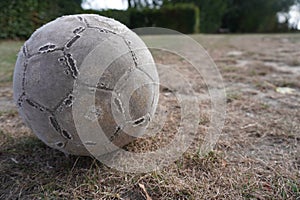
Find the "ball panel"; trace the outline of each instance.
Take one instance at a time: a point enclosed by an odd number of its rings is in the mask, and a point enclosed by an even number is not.
[[[100,108],[101,108],[101,114],[98,119],[99,126],[100,126],[106,135],[108,139],[116,145],[116,146],[121,147],[131,142],[134,138],[130,135],[126,134],[126,132],[124,132],[124,127],[126,126],[127,122],[124,117],[122,112],[117,115],[117,116],[112,113],[113,108],[114,104],[112,104],[114,98],[111,92],[109,92],[101,90],[97,90],[96,92],[95,99],[95,107]],[[115,108],[113,109],[117,109],[119,108]]]
[[[26,58],[25,57],[22,51],[23,46],[18,54],[18,57],[15,65],[13,79],[13,96],[14,100],[18,106],[18,101],[21,96],[22,95],[24,91],[23,92],[24,71],[26,70],[27,66]]]
[[[112,35],[109,33],[103,33],[96,29],[87,29],[80,33],[80,38],[73,43],[71,47],[65,49],[65,52],[68,53],[73,54],[71,55],[76,59],[77,66],[79,69],[85,57],[98,45],[103,41]]]
[[[28,60],[28,65],[27,70],[25,74],[25,91],[28,96],[32,99],[45,106],[50,109],[54,109],[71,90],[72,92],[74,78],[72,76],[72,69],[65,64],[62,64],[59,60],[60,58],[65,60],[67,59],[62,52],[53,52],[39,55],[33,57]]]
[[[113,19],[97,15],[93,14],[86,14],[82,15],[86,20],[87,26],[101,29],[104,31],[110,31],[117,34],[120,34],[125,32],[128,31],[128,28],[124,25],[117,21]]]
[[[89,155],[89,154],[85,147],[82,143],[76,129],[73,118],[71,105],[62,104],[61,107],[58,108],[55,113],[56,119],[60,124],[61,130],[60,134],[61,134],[63,138],[65,138],[67,142],[64,148],[64,151],[70,153],[70,154],[83,155]]]
[[[118,59],[113,61],[104,72],[100,78],[98,84],[99,87],[102,88],[108,88],[112,90],[114,90],[116,85],[122,76],[127,73],[134,69],[134,62],[130,54],[131,53],[126,53],[118,58]]]
[[[120,95],[120,99],[126,109],[125,108],[125,113],[127,121],[133,121],[147,114],[148,113],[152,113],[152,108],[150,107],[152,103],[152,97],[155,90],[153,90],[153,81],[144,73],[136,68],[130,72],[125,74],[119,79],[118,84],[115,88],[115,92]]]
[[[122,36],[127,39],[126,40],[129,47],[132,51],[134,57],[135,57],[137,65],[137,68],[146,73],[153,80],[159,81],[158,74],[156,68],[155,63],[151,54],[151,53],[145,44],[139,36],[134,33],[127,32]]]
[[[98,117],[98,122],[102,129],[106,134],[108,138],[111,138],[116,131],[119,125],[121,124],[117,124],[111,111],[112,109],[111,107],[112,93],[108,91],[105,91],[97,89],[95,95],[95,107],[98,108],[100,113]]]
[[[122,109],[124,112],[125,122],[122,131],[131,136],[138,137],[142,136],[143,133],[148,124],[152,114],[155,110],[155,106],[152,106],[153,98],[155,90],[153,88],[153,81],[146,75],[141,71],[136,68],[128,73],[124,74],[120,79],[118,83],[115,88],[115,92],[118,94],[117,96],[122,105]]]
[[[84,22],[80,21],[77,17],[67,16],[63,16],[53,21],[48,23],[35,31],[26,43],[27,44],[28,54],[30,55],[34,55],[40,53],[47,52],[47,49],[51,51],[61,48],[76,35],[76,31],[77,29],[77,32],[80,27],[84,27],[86,26]]]
[[[120,77],[125,73],[130,70],[134,68],[134,62],[130,52],[123,38],[119,36],[111,35],[105,38],[102,43],[97,44],[91,52],[85,59],[84,64],[80,64],[80,69],[83,73],[80,80],[86,85],[90,85],[91,80],[99,79],[98,83],[95,86],[101,89],[108,90],[112,90]],[[107,51],[109,53],[103,53]]]
[[[134,122],[135,121],[143,117],[144,116],[153,112],[151,103],[152,105],[153,90],[153,86],[151,85],[143,85],[134,91],[131,96],[129,102],[129,109],[131,120],[132,118]]]
[[[21,108],[19,112],[23,114],[25,120],[30,126],[33,131],[38,137],[40,139],[45,143],[49,145],[55,146],[56,143],[61,142],[65,144],[66,140],[62,137],[58,131],[58,129],[60,129],[59,123],[53,115],[46,110],[40,107],[34,106],[33,101],[29,99],[25,99]]]

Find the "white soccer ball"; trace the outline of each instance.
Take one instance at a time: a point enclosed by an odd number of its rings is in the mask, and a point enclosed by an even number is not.
[[[41,140],[49,146],[69,154],[80,155],[91,155],[77,132],[72,113],[73,105],[76,99],[73,93],[74,84],[78,84],[88,89],[94,89],[95,95],[95,105],[87,109],[86,118],[98,122],[108,139],[120,148],[132,141],[135,135],[141,135],[155,110],[159,92],[157,84],[147,84],[159,81],[154,62],[150,52],[142,41],[137,35],[122,24],[112,19],[96,15],[84,14],[65,16],[61,17],[47,24],[35,31],[22,47],[19,53],[15,68],[13,81],[14,99],[18,107],[19,113],[24,121]],[[91,86],[83,81],[78,80],[81,74],[80,70],[84,68],[85,59],[96,48],[103,48],[104,56],[117,57],[109,66],[103,66],[101,62],[96,63],[91,74],[98,74],[97,69],[105,71],[99,78],[97,84]],[[112,110],[118,110],[121,117],[118,121]],[[141,85],[136,90],[130,91],[135,85]],[[127,49],[126,54],[121,53],[121,49]],[[96,59],[95,55],[87,58]],[[123,131],[126,126],[128,131]],[[128,100],[129,102],[122,102]]]

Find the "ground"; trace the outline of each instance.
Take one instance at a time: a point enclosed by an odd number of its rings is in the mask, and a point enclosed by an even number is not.
[[[179,160],[160,170],[149,173],[138,174],[121,172],[112,169],[89,157],[66,156],[62,153],[46,146],[22,123],[12,100],[12,76],[16,55],[23,41],[0,41],[0,199],[189,199],[300,199],[300,91],[300,35],[290,35],[191,35],[195,40],[202,44],[216,63],[222,75],[226,92],[226,118],[222,133],[213,151],[203,155],[198,152],[209,125],[211,111],[210,107],[211,101],[205,95],[207,91],[206,85],[201,77],[194,73],[189,63],[174,54],[152,50],[155,60],[160,63],[168,64],[189,78],[197,95],[204,97],[200,99],[199,127],[195,141]],[[162,110],[168,111],[168,119],[158,135],[152,138],[140,139],[125,147],[128,151],[143,152],[156,149],[166,144],[173,138],[180,115],[180,107],[174,101],[174,91],[161,87],[160,101],[162,102]]]

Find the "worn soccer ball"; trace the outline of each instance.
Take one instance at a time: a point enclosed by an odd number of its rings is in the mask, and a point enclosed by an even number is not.
[[[86,141],[82,141],[75,124],[72,109],[77,100],[74,91],[74,85],[79,85],[84,88],[94,91],[95,105],[82,109],[87,111],[83,114],[87,120],[95,121],[100,125],[108,140],[118,147],[122,147],[134,140],[136,136],[142,135],[155,110],[159,92],[157,84],[147,84],[158,82],[158,77],[154,62],[150,52],[142,41],[137,35],[122,24],[112,19],[96,15],[85,14],[77,15],[63,16],[47,24],[35,31],[32,35],[24,44],[19,53],[15,68],[13,81],[14,99],[18,107],[19,113],[25,123],[43,142],[52,147],[68,154],[81,155],[91,155],[86,146]],[[97,74],[99,69],[104,71],[98,78],[98,82],[93,85],[84,82],[84,78],[80,79],[81,70],[91,70],[89,74]],[[90,54],[97,49],[102,49],[100,57],[115,57],[107,67],[97,58],[97,54]],[[89,68],[85,63],[94,63],[95,67]],[[141,86],[129,92],[136,85]],[[119,121],[115,118],[119,113]],[[86,132],[80,134],[90,134]]]

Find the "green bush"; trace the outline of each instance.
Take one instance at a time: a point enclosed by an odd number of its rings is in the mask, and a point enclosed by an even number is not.
[[[0,23],[1,27],[0,38],[28,38],[37,28],[46,23],[60,16],[64,15],[77,13],[81,12],[81,0],[18,0],[13,0],[9,1],[0,1]]]
[[[0,34],[0,38],[7,38],[26,37],[31,34],[32,30],[36,29],[35,28],[35,24],[34,23],[35,19],[35,14],[34,10],[36,10],[37,6],[34,0],[30,1],[23,1],[19,0],[17,1],[1,1],[0,4],[0,10],[1,8],[0,16],[1,30]]]
[[[151,9],[147,8],[142,10],[130,9],[130,28],[147,27],[160,27],[172,29],[184,33],[194,33],[199,31],[199,9],[192,4],[185,4],[181,3],[183,4],[169,5],[165,6],[159,9]]]

